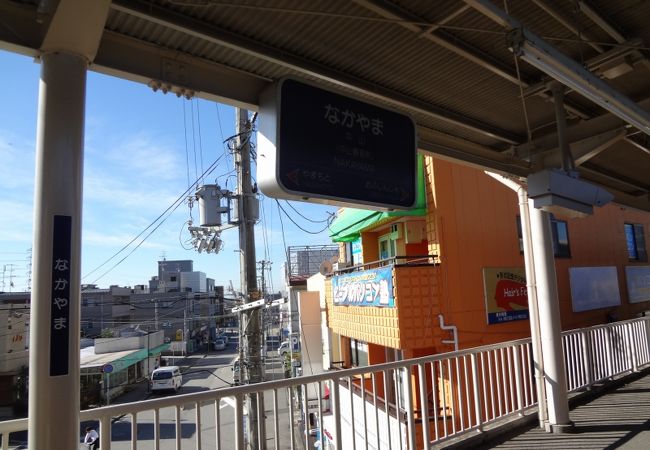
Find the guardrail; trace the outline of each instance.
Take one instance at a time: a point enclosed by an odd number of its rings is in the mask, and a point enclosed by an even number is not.
[[[245,396],[254,395],[265,408],[258,408],[258,422],[265,425],[258,430],[257,442],[266,442],[267,448],[296,448],[299,442],[310,449],[316,439],[337,449],[379,448],[402,449],[426,448],[430,445],[482,429],[485,425],[507,417],[519,415],[537,405],[530,338],[488,346],[407,360],[286,379],[104,407],[80,412],[80,421],[99,421],[101,449],[110,450],[112,430],[117,417],[122,427],[130,425],[130,449],[138,449],[138,427],[145,424],[153,428],[153,448],[179,448],[190,439],[196,448],[245,448]],[[616,376],[635,371],[650,363],[650,317],[564,332],[563,341],[569,391],[577,391]],[[9,448],[9,433],[27,430],[27,419],[0,422],[3,449]],[[233,421],[225,417],[221,410],[224,402],[234,407]],[[162,411],[173,412],[172,417],[163,417]],[[192,432],[183,434],[183,428],[189,425]]]
[[[568,390],[571,392],[590,387],[594,384],[618,375],[636,371],[640,368],[650,363],[650,318],[646,317],[638,319],[631,320],[564,332],[562,337],[566,368]]]

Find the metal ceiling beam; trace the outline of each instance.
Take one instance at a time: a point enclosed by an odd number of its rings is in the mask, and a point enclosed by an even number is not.
[[[60,51],[71,52],[84,57],[90,62],[94,59],[104,30],[109,8],[110,0],[106,0],[90,2],[77,0],[60,0],[52,17],[46,34],[41,45],[43,52],[55,52]]]
[[[510,45],[514,53],[520,58],[574,90],[619,118],[650,135],[650,114],[641,108],[629,98],[610,86],[573,59],[560,52],[526,28],[518,21],[501,10],[488,0],[465,0],[466,3],[472,6],[480,12],[505,27],[513,30],[510,37]]]
[[[47,30],[46,24],[36,21],[36,11],[33,5],[20,4],[3,0],[0,3],[0,48],[12,52],[35,57],[40,54],[40,47]]]
[[[458,17],[471,8],[467,5],[462,5],[452,13],[448,15],[442,19],[436,22],[438,23],[432,24],[423,31],[423,34],[431,33],[441,28],[441,26],[446,24]]]
[[[464,5],[457,10],[433,24],[429,28],[425,28],[412,22],[425,22],[421,18],[403,10],[398,6],[386,0],[353,0],[359,5],[385,18],[397,20],[397,24],[412,32],[418,36],[446,49],[518,86],[529,88],[529,82],[518,78],[511,68],[460,39],[444,31],[435,31],[470,8],[469,5]],[[592,115],[587,109],[566,98],[564,106],[571,115],[587,121]],[[534,94],[551,101],[553,97],[544,90],[538,90]]]
[[[647,146],[642,144],[642,143],[635,141],[632,137],[628,137],[624,139],[624,140],[638,149],[650,155],[650,148]]]
[[[496,152],[492,149],[481,145],[462,140],[456,137],[426,127],[418,127],[418,148],[421,152],[455,162],[483,169],[488,168],[506,174],[512,174],[517,176],[526,177],[530,172],[531,165],[527,162],[502,152]]]
[[[518,158],[528,161],[532,161],[537,160],[552,152],[557,151],[558,147],[558,139],[556,134],[552,133],[543,137],[538,140],[523,144],[513,148],[512,154]],[[617,136],[622,135],[621,139],[636,131],[628,126],[622,126],[618,126],[602,130],[596,134],[591,134],[577,138],[570,139],[571,150],[581,151],[581,149],[586,148],[595,147]]]
[[[115,10],[215,44],[239,51],[299,73],[306,76],[322,80],[373,98],[378,101],[391,104],[470,131],[510,144],[522,142],[522,136],[490,125],[455,112],[420,100],[315,62],[254,40],[171,11],[160,6],[142,1],[114,0],[111,7]]]
[[[590,19],[611,37],[619,43],[624,43],[626,39],[623,35],[616,30],[613,25],[612,25],[588,4],[582,0],[575,0],[578,9]]]
[[[534,3],[567,29],[580,38],[585,38],[586,42],[585,43],[593,48],[601,54],[605,51],[603,47],[594,42],[587,42],[592,41],[596,39],[588,33],[580,30],[580,26],[574,21],[564,15],[563,12],[552,4],[545,0],[533,0]]]
[[[448,50],[510,82],[518,85],[520,81],[510,67],[504,64],[466,42],[442,30],[435,28],[436,24],[428,29],[416,24],[426,22],[424,19],[402,9],[391,2],[384,0],[352,0],[357,4],[368,10],[373,12],[384,18],[396,20],[396,24],[431,42]],[[449,17],[441,19],[437,24],[443,24],[458,16],[458,12],[454,12]],[[459,10],[464,12],[466,5]],[[529,85],[525,82],[521,82],[525,86]]]
[[[589,175],[602,178],[619,185],[623,185],[637,192],[628,195],[636,196],[636,197],[650,193],[650,185],[640,184],[638,180],[634,180],[621,174],[616,173],[612,171],[596,165],[592,163],[584,163],[580,168],[580,172]],[[647,211],[649,210],[648,204],[649,204],[647,197],[643,208]],[[610,186],[606,185],[607,189],[611,191]],[[602,181],[599,183],[603,184]]]
[[[624,139],[628,131],[624,128],[619,129],[592,136],[582,140],[570,143],[570,151],[576,166],[580,166],[603,151],[607,149],[616,143]],[[543,157],[543,167],[548,168],[558,168],[561,164],[562,158],[557,148],[552,150],[553,153]]]
[[[251,110],[257,109],[259,92],[267,86],[271,80],[197,58],[180,55],[176,50],[167,50],[155,45],[105,30],[100,48],[94,62],[90,69],[94,71],[142,83],[153,87],[157,85],[159,89],[188,96],[195,96]]]
[[[617,60],[621,60],[638,51],[635,47],[641,47],[643,43],[641,39],[634,39],[625,43],[625,46],[617,46],[609,50],[586,61],[584,65],[589,71],[596,72],[598,71],[603,67]],[[524,90],[524,96],[525,98],[536,95],[548,90],[548,80],[534,84]]]

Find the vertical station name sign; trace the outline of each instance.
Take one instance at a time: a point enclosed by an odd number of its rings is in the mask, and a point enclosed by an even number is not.
[[[72,220],[71,216],[54,215],[53,220],[52,282],[51,292],[50,345],[50,376],[56,376],[67,375],[69,370],[69,349],[70,335],[69,331],[70,313],[70,290],[71,270],[70,266],[71,250],[71,224]]]
[[[258,185],[266,195],[272,197],[348,206],[366,205],[378,209],[410,209],[416,203],[416,130],[414,122],[409,116],[349,97],[294,79],[283,79],[264,91],[260,98],[260,121],[258,136]]]

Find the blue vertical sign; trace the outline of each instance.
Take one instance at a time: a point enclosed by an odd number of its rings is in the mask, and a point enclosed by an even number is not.
[[[56,376],[67,375],[69,371],[69,350],[70,336],[69,332],[70,318],[70,288],[71,270],[70,266],[71,250],[71,216],[54,215],[53,220],[53,238],[51,296],[50,343],[50,376]]]

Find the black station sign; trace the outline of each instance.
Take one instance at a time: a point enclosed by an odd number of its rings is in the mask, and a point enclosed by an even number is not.
[[[285,79],[273,87],[271,93],[262,97],[260,134],[258,141],[260,155],[258,180],[260,187],[268,196],[344,205],[367,205],[382,209],[407,209],[414,206],[416,199],[416,131],[414,122],[409,116],[292,79]]]
[[[50,345],[50,376],[56,376],[67,375],[69,370],[70,316],[71,244],[71,224],[72,220],[70,216],[54,215],[53,220],[52,281],[51,292]]]

